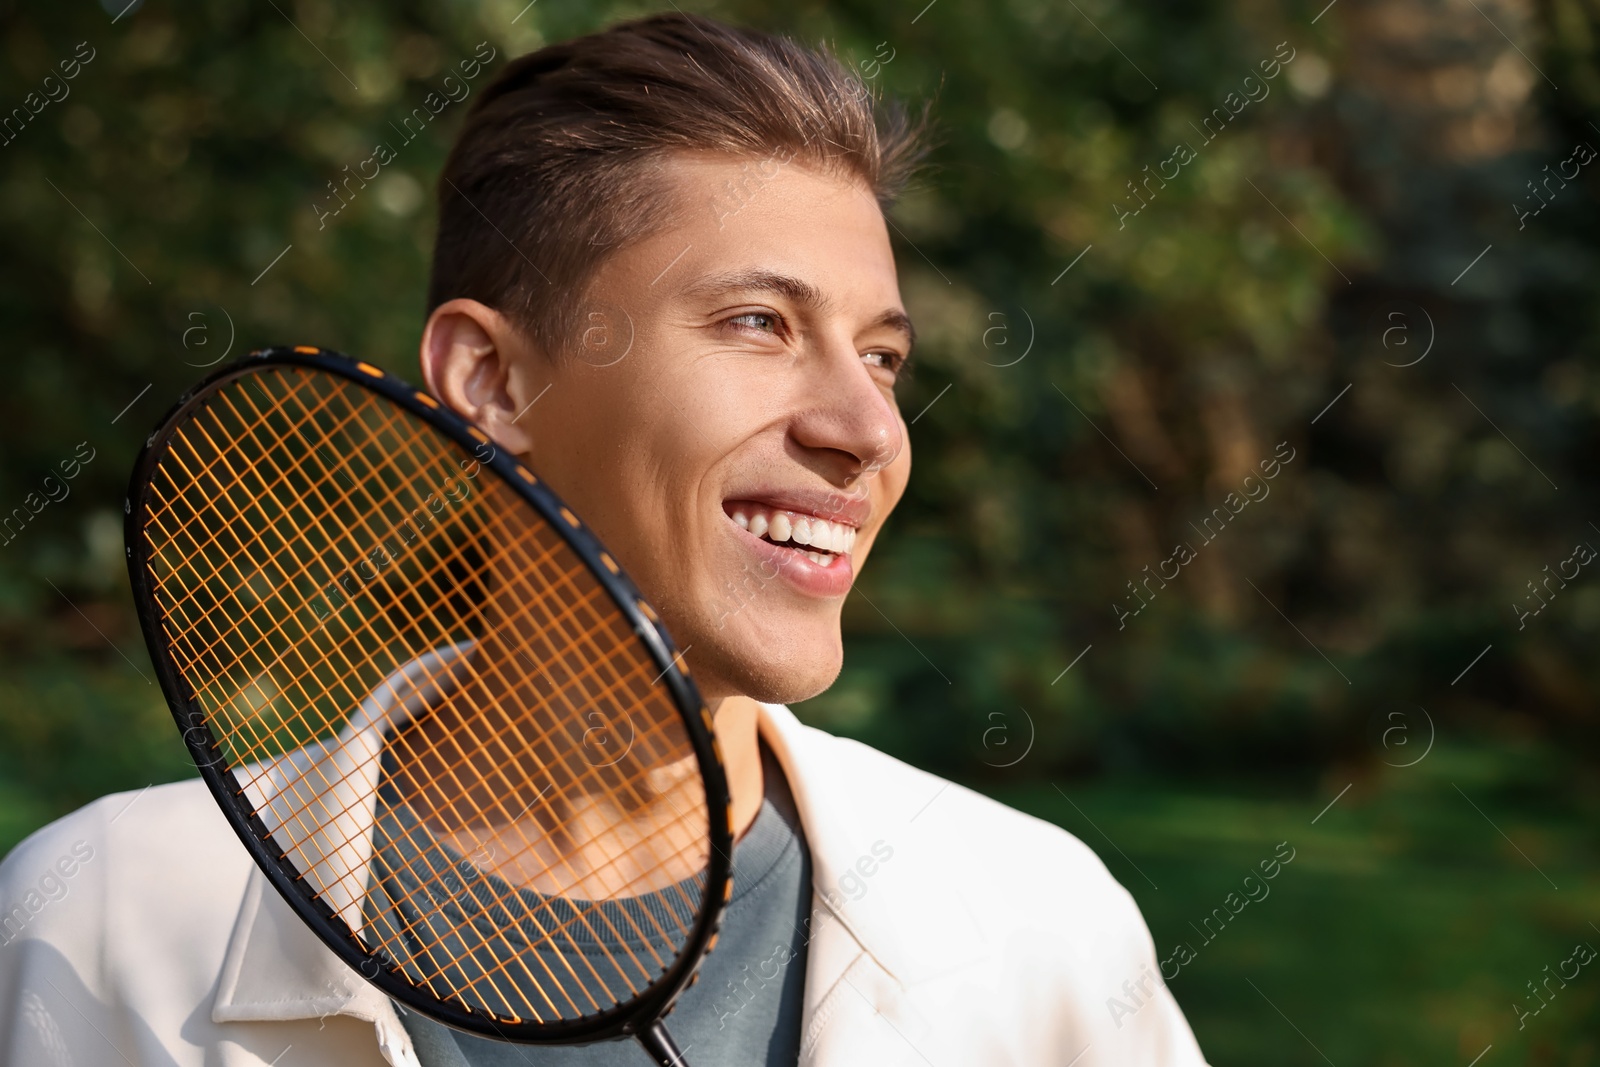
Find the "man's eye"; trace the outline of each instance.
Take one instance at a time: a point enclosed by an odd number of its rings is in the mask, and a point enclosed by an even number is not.
[[[765,332],[776,332],[778,325],[778,320],[776,316],[768,313],[753,312],[735,316],[727,320],[729,323],[736,324]]]
[[[905,361],[905,357],[896,352],[880,351],[863,353],[862,358],[870,366],[881,367],[893,373],[897,373]]]

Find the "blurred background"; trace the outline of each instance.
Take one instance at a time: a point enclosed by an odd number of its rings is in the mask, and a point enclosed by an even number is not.
[[[933,105],[941,141],[923,178],[892,215],[905,298],[924,340],[901,398],[917,454],[910,491],[846,610],[848,663],[837,685],[798,713],[1064,826],[1096,850],[1143,907],[1162,959],[1191,950],[1170,984],[1213,1064],[1588,1064],[1600,1060],[1600,970],[1549,983],[1580,942],[1600,946],[1597,763],[1600,599],[1595,453],[1600,441],[1600,227],[1594,210],[1600,127],[1600,5],[1594,0],[1194,0],[1145,8],[1110,0],[729,1],[692,10],[831,45],[876,91]],[[451,104],[346,208],[330,190],[485,41],[504,58],[657,6],[592,0],[158,2],[0,3],[0,312],[8,340],[0,419],[0,851],[92,797],[190,774],[132,616],[122,559],[121,500],[134,453],[167,405],[211,366],[267,343],[314,343],[362,356],[413,380],[432,230],[432,185],[466,104]],[[1264,900],[1236,909],[1228,895],[1284,842],[1293,853]]]

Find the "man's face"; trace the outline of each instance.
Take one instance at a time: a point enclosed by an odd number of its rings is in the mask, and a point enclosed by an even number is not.
[[[581,311],[583,338],[577,355],[555,360],[529,350],[510,360],[508,391],[536,401],[516,423],[531,441],[525,459],[601,537],[664,618],[708,700],[738,694],[785,703],[815,695],[834,681],[841,664],[840,608],[885,519],[903,494],[911,466],[907,430],[893,395],[896,372],[911,345],[882,212],[863,183],[787,163],[685,154],[662,164],[677,193],[678,214],[672,226],[613,255],[598,270]]]

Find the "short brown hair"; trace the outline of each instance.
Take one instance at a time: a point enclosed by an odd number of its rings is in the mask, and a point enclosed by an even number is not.
[[[827,50],[810,49],[783,38],[679,12],[632,21],[530,53],[513,61],[478,97],[446,162],[438,187],[439,223],[428,296],[428,310],[456,297],[474,298],[504,313],[551,355],[567,350],[583,289],[605,256],[664,225],[672,208],[662,183],[651,178],[662,155],[675,151],[707,151],[747,157],[779,155],[862,180],[887,210],[925,150],[926,108],[914,120],[899,104],[876,102],[864,83]]]

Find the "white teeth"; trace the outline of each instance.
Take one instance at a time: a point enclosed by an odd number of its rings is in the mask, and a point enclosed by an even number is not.
[[[813,550],[803,553],[821,566],[828,566],[835,556],[849,553],[853,548],[858,532],[854,527],[812,516],[777,510],[758,505],[742,505],[730,513],[734,522],[754,536],[801,550],[808,547]]]

